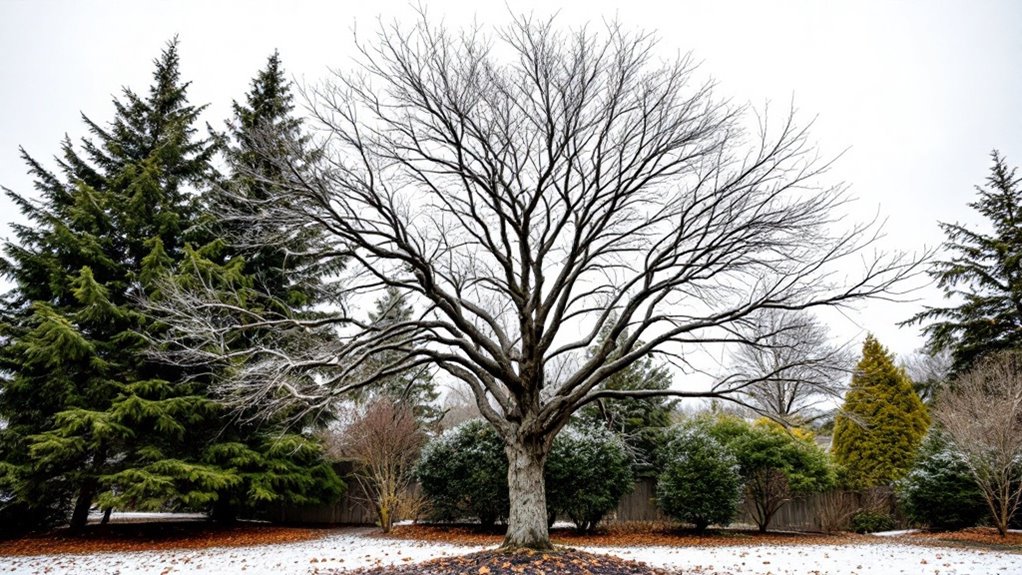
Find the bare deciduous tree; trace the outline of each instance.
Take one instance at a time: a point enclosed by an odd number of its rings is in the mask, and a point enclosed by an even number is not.
[[[912,382],[914,387],[922,400],[928,404],[932,403],[938,394],[948,382],[951,376],[952,356],[950,350],[942,350],[932,353],[925,350],[918,350],[906,358],[903,362],[903,366]]]
[[[376,512],[380,527],[386,533],[390,532],[403,499],[409,495],[409,489],[413,481],[413,471],[425,441],[425,436],[411,406],[400,404],[385,395],[372,400],[364,409],[354,415],[353,420],[340,431],[334,434],[327,443],[332,456],[352,461],[354,465],[354,476]]]
[[[1018,509],[1022,498],[1022,352],[1000,352],[983,360],[971,371],[959,377],[949,389],[941,393],[937,400],[934,417],[944,429],[955,449],[963,456],[989,507],[992,519],[1002,537],[1006,535],[1009,520]]]
[[[733,357],[732,368],[736,379],[754,382],[744,388],[742,393],[750,406],[760,413],[793,424],[810,423],[827,414],[818,407],[829,400],[841,398],[854,362],[846,347],[831,344],[827,328],[805,310],[794,311],[767,308],[753,315],[749,320],[752,326],[746,335],[751,344],[738,347]]]
[[[505,547],[549,548],[542,469],[554,437],[577,409],[598,399],[663,395],[731,398],[752,382],[723,378],[703,391],[602,389],[600,383],[653,353],[688,369],[691,346],[751,342],[741,334],[753,313],[762,309],[803,309],[891,295],[896,284],[917,272],[919,259],[875,252],[876,224],[844,225],[845,189],[817,182],[827,169],[791,112],[778,123],[715,97],[712,82],[698,83],[689,58],[661,61],[652,35],[628,33],[612,23],[602,32],[557,30],[552,22],[519,18],[490,38],[477,29],[454,33],[423,19],[414,27],[385,27],[361,48],[360,68],[339,74],[309,95],[324,138],[323,162],[313,168],[280,166],[291,177],[274,184],[291,199],[250,211],[281,225],[319,226],[348,250],[342,281],[350,304],[391,287],[406,295],[417,311],[413,317],[381,327],[341,310],[333,317],[344,343],[317,346],[314,339],[280,348],[286,333],[300,337],[319,323],[268,314],[250,314],[241,323],[223,309],[215,292],[165,293],[158,310],[172,327],[168,340],[174,361],[203,363],[233,357],[239,366],[223,385],[232,398],[292,409],[322,409],[336,397],[419,365],[430,364],[471,387],[477,407],[506,443],[511,503]],[[230,352],[230,333],[253,326],[277,325],[281,340]]]

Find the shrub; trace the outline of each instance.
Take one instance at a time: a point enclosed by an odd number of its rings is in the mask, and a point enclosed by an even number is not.
[[[551,521],[559,514],[566,516],[572,520],[579,531],[591,531],[606,513],[614,509],[620,499],[633,485],[631,463],[625,443],[620,437],[602,427],[592,427],[585,429],[570,427],[563,430],[555,439],[546,463],[545,475],[547,506]]]
[[[424,449],[415,473],[431,509],[431,519],[450,522],[472,516],[486,528],[507,518],[509,511],[507,479],[508,465],[502,441],[484,420],[472,420],[452,429],[430,442]],[[580,531],[590,531],[632,486],[632,475],[626,446],[620,438],[601,427],[583,430],[568,427],[556,437],[546,462],[545,477],[548,512],[552,520],[558,513],[569,517]]]
[[[897,484],[898,497],[909,519],[937,530],[954,530],[973,526],[988,513],[987,505],[963,456],[957,453],[942,434],[933,430],[925,439],[915,465],[908,475]]]
[[[733,452],[739,463],[747,500],[750,504],[753,517],[760,531],[765,532],[777,511],[793,497],[824,491],[835,484],[835,475],[825,452],[815,444],[811,436],[800,430],[789,431],[774,422],[765,419],[752,424],[734,417],[720,417],[710,425],[709,432],[712,436]]]
[[[657,479],[657,503],[668,516],[684,522],[692,523],[698,532],[704,531],[710,524],[727,525],[732,521],[738,511],[742,496],[742,481],[737,460],[733,454],[707,433],[703,426],[689,426],[673,429],[662,455],[662,471]]]
[[[376,512],[378,524],[385,533],[389,533],[395,521],[403,518],[400,514],[409,487],[414,479],[414,471],[426,436],[412,406],[382,395],[373,399],[357,415],[338,438],[339,449],[344,456],[354,462],[353,475],[369,498]]]
[[[858,533],[871,533],[891,530],[895,528],[896,524],[895,520],[890,514],[878,511],[860,511],[853,516],[851,522],[852,530]]]
[[[424,493],[430,504],[432,519],[450,521],[471,517],[478,519],[484,527],[491,527],[498,521],[506,520],[510,508],[507,483],[508,465],[502,441],[487,422],[480,420],[472,420],[450,430],[428,443],[423,451],[415,473]]]
[[[851,519],[860,509],[857,499],[854,493],[843,491],[832,491],[822,498],[824,504],[819,507],[816,516],[820,530],[824,533],[831,534],[849,530],[851,523]]]

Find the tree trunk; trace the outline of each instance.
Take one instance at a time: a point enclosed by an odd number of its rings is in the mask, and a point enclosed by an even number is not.
[[[552,549],[549,537],[548,520],[545,495],[544,476],[545,451],[539,442],[517,441],[507,445],[506,450],[509,464],[508,477],[510,508],[507,533],[502,547],[506,549],[526,548],[542,550]]]
[[[73,532],[79,532],[87,525],[89,512],[95,493],[97,485],[95,481],[90,479],[85,481],[79,492],[70,522],[70,530]]]
[[[214,522],[226,524],[232,524],[236,522],[238,510],[231,500],[229,494],[222,492],[216,502],[214,502],[210,515],[210,519]]]
[[[98,477],[105,463],[106,447],[100,446],[93,455],[90,469],[82,483],[73,511],[69,526],[72,532],[80,532],[86,527],[91,506],[100,486]]]
[[[112,512],[112,507],[107,507],[104,511],[103,516],[101,522],[102,525],[107,525],[110,520]]]

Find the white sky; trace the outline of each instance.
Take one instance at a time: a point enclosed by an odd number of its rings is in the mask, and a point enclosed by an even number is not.
[[[768,100],[785,107],[793,97],[804,119],[818,116],[813,134],[825,156],[847,151],[829,177],[850,183],[863,219],[878,213],[888,220],[884,247],[916,251],[942,242],[937,221],[977,221],[966,206],[988,173],[990,149],[1000,149],[1014,166],[1022,163],[1022,2],[1012,1],[719,1],[511,1],[504,2],[425,1],[429,13],[453,26],[475,20],[485,25],[506,23],[508,10],[546,15],[557,9],[562,26],[617,17],[626,27],[657,30],[665,57],[689,50],[720,83],[719,95],[760,106]],[[353,53],[352,28],[372,32],[378,18],[412,18],[411,5],[404,1],[344,2],[280,1],[213,2],[0,0],[0,185],[31,194],[31,182],[17,153],[19,144],[44,163],[54,154],[63,135],[84,136],[80,112],[103,124],[112,117],[111,97],[125,85],[143,93],[149,84],[153,60],[170,37],[179,34],[183,77],[192,82],[190,101],[210,105],[204,119],[219,128],[233,99],[241,99],[252,77],[275,47],[280,50],[286,69],[300,81],[317,82],[330,68],[347,68]],[[826,315],[838,337],[859,340],[870,330],[893,351],[905,355],[923,344],[916,328],[897,328],[925,302],[938,303],[941,295],[932,287],[919,290],[915,303],[867,303],[848,318]],[[6,198],[0,201],[0,238],[10,235],[6,223],[18,217]]]

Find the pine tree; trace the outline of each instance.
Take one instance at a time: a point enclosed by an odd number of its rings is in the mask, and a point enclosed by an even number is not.
[[[964,373],[980,357],[996,350],[1022,348],[1022,308],[1018,305],[1022,298],[1022,179],[995,150],[992,154],[993,163],[986,187],[977,187],[978,198],[969,205],[991,223],[992,233],[980,233],[960,224],[940,223],[941,228],[947,237],[944,248],[955,255],[950,259],[935,262],[929,273],[944,291],[946,298],[961,301],[959,305],[944,307],[928,307],[905,323],[923,325],[931,352],[952,351],[953,373]]]
[[[666,440],[665,434],[671,423],[671,416],[678,402],[665,397],[650,397],[652,398],[601,399],[582,409],[578,416],[582,421],[597,422],[623,437],[632,457],[635,475],[642,477],[653,476],[657,452]],[[608,379],[601,387],[614,390],[669,389],[672,383],[672,377],[666,366],[655,364],[652,358],[644,358]],[[627,334],[622,334],[620,338],[628,338]],[[595,346],[602,345],[602,338]]]
[[[840,414],[836,419],[832,450],[836,463],[843,467],[849,484],[854,487],[869,487],[889,484],[905,475],[911,467],[918,448],[929,426],[929,417],[926,409],[903,370],[895,365],[893,357],[871,334],[865,340],[862,357],[858,364]]]
[[[0,394],[0,414],[9,424],[4,431],[2,459],[12,465],[17,500],[31,513],[41,507],[60,516],[74,499],[71,526],[81,527],[97,494],[126,476],[153,486],[151,499],[137,504],[160,502],[200,503],[211,485],[231,481],[228,473],[183,463],[194,439],[189,433],[193,423],[214,414],[217,406],[192,385],[175,383],[181,374],[148,360],[144,334],[152,327],[139,309],[138,299],[152,289],[160,272],[183,253],[186,231],[194,219],[195,207],[189,190],[209,178],[213,143],[197,137],[194,126],[202,109],[187,103],[187,84],[180,81],[176,41],[169,44],[155,64],[154,81],[145,98],[128,89],[114,102],[116,117],[106,128],[84,117],[92,138],[81,141],[81,153],[65,139],[57,173],[51,172],[22,150],[22,155],[36,181],[39,203],[5,189],[31,223],[13,227],[17,240],[5,243],[2,271],[16,286],[5,296],[3,334],[10,342],[1,353],[2,368],[11,374]]]

